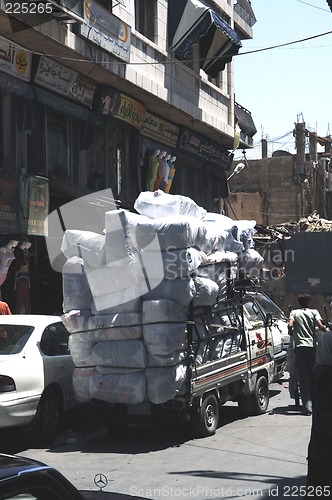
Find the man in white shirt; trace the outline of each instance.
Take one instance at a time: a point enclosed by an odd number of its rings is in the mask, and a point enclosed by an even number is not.
[[[315,330],[317,325],[321,330],[326,331],[326,328],[322,322],[322,319],[318,311],[309,307],[311,301],[311,297],[307,295],[300,295],[298,299],[300,309],[291,310],[288,323],[289,327],[289,332],[294,338],[295,359],[302,403],[303,407],[302,412],[306,415],[311,415],[312,411],[312,406],[310,384],[311,374],[316,361],[316,335]]]

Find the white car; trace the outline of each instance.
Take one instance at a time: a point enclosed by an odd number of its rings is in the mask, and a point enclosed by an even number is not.
[[[57,434],[62,415],[67,411],[74,408],[77,403],[74,398],[72,383],[72,377],[74,366],[68,347],[68,341],[69,333],[65,328],[59,316],[37,315],[2,315],[0,319],[0,428],[19,426],[27,426],[30,438],[43,442],[51,442]]]

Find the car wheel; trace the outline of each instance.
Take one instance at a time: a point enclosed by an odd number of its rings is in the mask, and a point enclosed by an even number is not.
[[[211,394],[206,396],[201,405],[197,410],[197,413],[192,417],[191,424],[194,431],[199,437],[205,437],[210,436],[215,434],[218,425],[219,417],[219,407],[217,399],[215,395]]]
[[[47,444],[53,441],[58,432],[62,414],[61,406],[59,398],[55,391],[50,391],[43,394],[38,405],[36,414],[33,420],[26,428],[28,438],[40,444]]]
[[[266,413],[269,403],[269,389],[266,377],[262,376],[257,379],[255,390],[251,397],[252,399],[252,415],[260,415]]]

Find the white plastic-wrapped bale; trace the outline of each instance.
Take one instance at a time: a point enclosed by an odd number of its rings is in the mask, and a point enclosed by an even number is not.
[[[194,297],[196,292],[195,285],[193,279],[189,277],[185,277],[185,278],[167,279],[162,280],[156,287],[154,280],[150,280],[151,290],[143,296],[143,300],[171,299],[179,304],[184,306],[188,306]]]
[[[148,352],[148,359],[147,366],[150,367],[155,367],[153,366],[160,367],[171,366],[176,365],[188,358],[189,352],[187,351],[175,351],[165,355],[153,355]]]
[[[207,256],[208,264],[200,266],[195,272],[194,275],[202,278],[208,278],[214,281],[219,286],[218,299],[221,300],[226,298],[229,284],[232,280],[236,279],[238,270],[238,256],[235,252],[221,251],[217,251]]]
[[[173,218],[168,217],[155,219],[154,220],[145,218],[138,222],[136,228],[136,236],[141,248],[144,246],[145,250],[151,249],[153,251],[168,251],[176,249],[182,249],[192,247],[203,249],[206,235],[206,229],[204,223],[199,219],[189,216],[178,216]],[[147,242],[154,241],[156,236],[159,244],[153,248],[152,245],[148,245]]]
[[[241,253],[239,256],[238,266],[240,272],[251,277],[259,277],[262,267],[264,260],[262,256],[253,248],[249,248]]]
[[[88,368],[74,368],[73,373],[73,388],[75,399],[80,402],[87,402],[91,401],[90,390],[90,384],[92,376],[95,372],[95,367],[90,367]]]
[[[64,234],[61,249],[64,254],[67,258],[75,257],[81,257],[86,265],[87,265],[91,268],[100,267],[106,265],[105,235],[96,233],[90,231],[76,230],[66,230]]]
[[[153,219],[164,217],[172,217],[182,215],[189,215],[201,219],[206,215],[206,210],[196,204],[191,198],[181,195],[175,195],[164,193],[161,189],[153,192],[149,191],[141,192],[134,204],[134,208],[141,214]]]
[[[68,259],[64,265],[62,273],[63,295],[63,312],[65,313],[74,310],[79,310],[86,311],[91,308],[92,296],[84,269],[84,264],[83,259],[74,256]]]
[[[118,373],[111,372],[102,374],[96,371],[91,377],[89,389],[91,398],[111,403],[136,404],[143,402],[146,395],[146,380],[144,371],[129,372],[126,370],[122,373],[116,372]]]
[[[98,297],[128,289],[145,285],[145,279],[140,261],[136,256],[122,265],[124,266],[114,266],[110,267],[106,265],[95,269],[90,269],[85,266],[85,270],[90,289],[93,297]]]
[[[106,261],[108,266],[118,266],[122,267],[128,263],[131,259],[135,258],[139,250],[139,246],[137,242],[136,229],[137,225],[140,221],[144,221],[145,217],[142,216],[123,209],[106,212],[105,217],[105,231]]]
[[[155,252],[142,251],[141,255],[145,268],[148,268],[149,277],[154,279],[160,277],[168,279],[175,279],[189,276],[202,264],[207,262],[207,258],[205,253],[195,248],[190,248],[176,249],[167,251]],[[162,260],[162,269],[160,263],[160,256]]]
[[[69,311],[61,316],[62,322],[69,333],[74,333],[87,330],[88,319],[90,318],[91,314],[90,310],[86,311],[74,310]]]
[[[136,313],[141,312],[143,300],[139,295],[131,299],[128,299],[128,294],[124,293],[125,294],[121,294],[121,298],[126,299],[123,303],[121,300],[117,300],[115,296],[111,295],[111,305],[109,304],[108,299],[108,295],[98,298],[97,303],[98,309],[93,301],[91,305],[91,315],[110,315],[120,313]],[[133,296],[132,291],[129,296]]]
[[[95,341],[91,339],[92,335],[90,334],[93,332],[84,332],[82,333],[76,333],[69,336],[69,347],[71,356],[76,367],[89,367],[97,365],[93,362],[92,355],[92,348],[96,345]]]
[[[143,337],[148,353],[152,355],[167,355],[176,351],[186,350],[188,347],[186,328],[186,324],[180,323],[170,323],[172,322],[162,323],[159,322],[155,324],[147,324],[143,325]]]
[[[187,368],[185,364],[179,363],[181,364],[175,366],[146,368],[145,374],[146,372],[147,394],[147,399],[156,404],[164,403],[175,397],[178,393],[180,395],[186,380]]]
[[[91,332],[92,339],[96,342],[104,341],[117,340],[142,339],[142,313],[119,313],[106,315],[97,315],[90,317],[88,322],[87,327]]]
[[[138,312],[141,310],[142,300],[142,295],[148,292],[149,288],[146,282],[144,280],[139,286],[135,286],[114,292],[110,292],[104,295],[93,297],[93,302],[91,309],[93,315],[104,314],[110,314],[118,312]]]
[[[193,299],[193,306],[205,306],[212,305],[216,303],[218,299],[219,288],[218,284],[214,281],[208,278],[198,277],[194,277],[193,279],[195,286],[196,291],[195,296]]]
[[[139,340],[121,340],[119,341],[109,341],[99,342],[92,348],[91,355],[94,365],[129,368],[145,368],[147,364],[147,354],[146,347],[143,341]]]

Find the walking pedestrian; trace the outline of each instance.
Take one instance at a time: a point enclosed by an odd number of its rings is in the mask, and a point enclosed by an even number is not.
[[[313,370],[311,382],[312,402],[313,411],[311,433],[308,449],[307,495],[307,498],[323,498],[332,496],[332,430],[332,332],[330,331],[321,336],[317,349],[317,363]]]
[[[327,331],[318,310],[310,308],[311,298],[309,295],[301,295],[297,298],[301,308],[292,310],[290,314],[288,323],[290,335],[293,335],[295,358],[296,367],[302,404],[302,413],[306,415],[311,415],[312,411],[312,406],[310,384],[311,374],[316,361],[316,325],[323,331]]]

